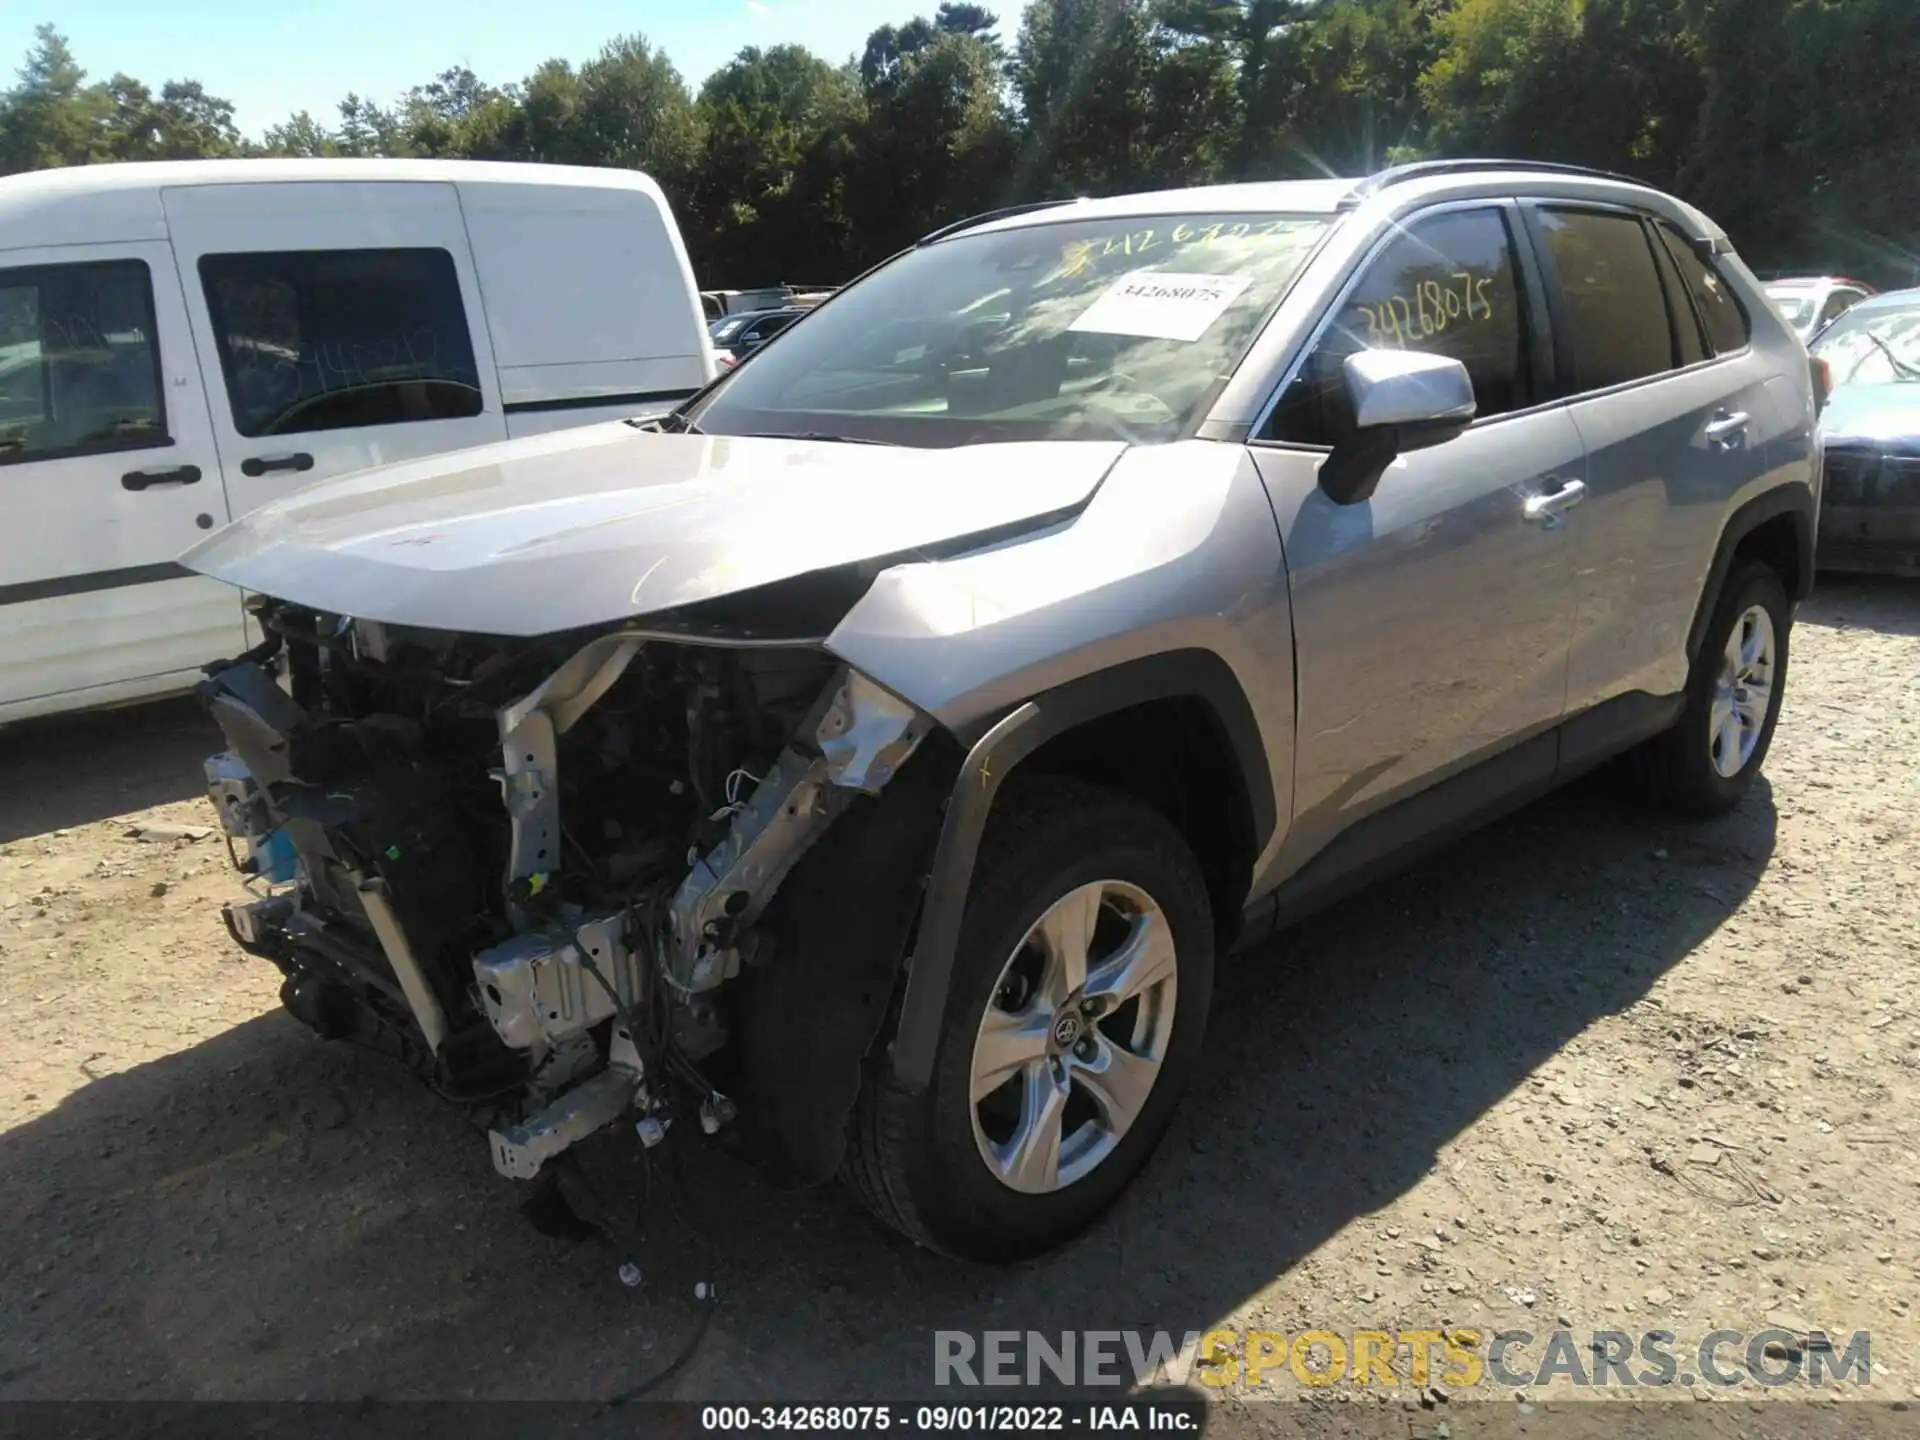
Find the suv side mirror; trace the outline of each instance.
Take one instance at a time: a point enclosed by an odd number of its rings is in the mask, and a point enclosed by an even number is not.
[[[1347,505],[1369,500],[1387,465],[1400,454],[1446,442],[1463,432],[1477,413],[1472,384],[1465,366],[1458,359],[1410,351],[1363,349],[1344,360],[1344,380],[1354,417],[1354,430],[1336,445],[1319,472],[1319,485],[1336,504]]]

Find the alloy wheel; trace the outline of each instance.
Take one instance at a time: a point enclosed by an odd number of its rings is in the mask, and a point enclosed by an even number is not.
[[[1726,645],[1710,711],[1709,740],[1714,771],[1727,780],[1738,776],[1749,762],[1762,735],[1771,706],[1777,658],[1777,640],[1772,616],[1764,606],[1752,605],[1742,613],[1733,627]]]
[[[1052,1193],[1086,1176],[1112,1154],[1145,1107],[1159,1076],[1172,1036],[1179,967],[1171,930],[1163,910],[1144,890],[1120,880],[1102,880],[1079,886],[1054,902],[1029,930],[1002,968],[976,1036],[971,1064],[970,1103],[975,1141],[982,1159],[1005,1186],[1027,1194]]]

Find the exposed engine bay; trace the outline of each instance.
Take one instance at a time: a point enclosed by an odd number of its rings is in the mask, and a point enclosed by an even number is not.
[[[448,1099],[487,1110],[494,1168],[525,1180],[578,1140],[628,1117],[648,1145],[688,1111],[712,1134],[765,1096],[758,1120],[810,1178],[833,1165],[833,1133],[898,971],[950,773],[939,764],[946,737],[933,720],[808,640],[751,640],[624,628],[527,640],[401,628],[256,598],[264,644],[212,672],[198,689],[229,745],[206,763],[209,790],[254,898],[224,911],[235,941],[281,968],[285,1007],[319,1035],[367,1044],[406,1062]]]

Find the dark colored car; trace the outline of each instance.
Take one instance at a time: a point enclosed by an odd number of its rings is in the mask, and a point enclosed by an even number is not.
[[[724,317],[709,326],[709,335],[722,365],[730,367],[744,360],[762,345],[807,313],[806,308],[791,306],[771,310],[747,312]]]
[[[1920,288],[1875,296],[1856,305],[1813,340],[1812,355],[1827,366],[1833,391],[1821,421],[1824,482],[1819,527],[1818,563],[1822,568],[1894,575],[1920,575]]]

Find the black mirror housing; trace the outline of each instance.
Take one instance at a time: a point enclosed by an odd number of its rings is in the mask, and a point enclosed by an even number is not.
[[[1318,473],[1318,485],[1335,504],[1346,506],[1370,500],[1384,471],[1399,455],[1447,443],[1462,434],[1472,422],[1470,417],[1398,423],[1357,428],[1335,445]]]

